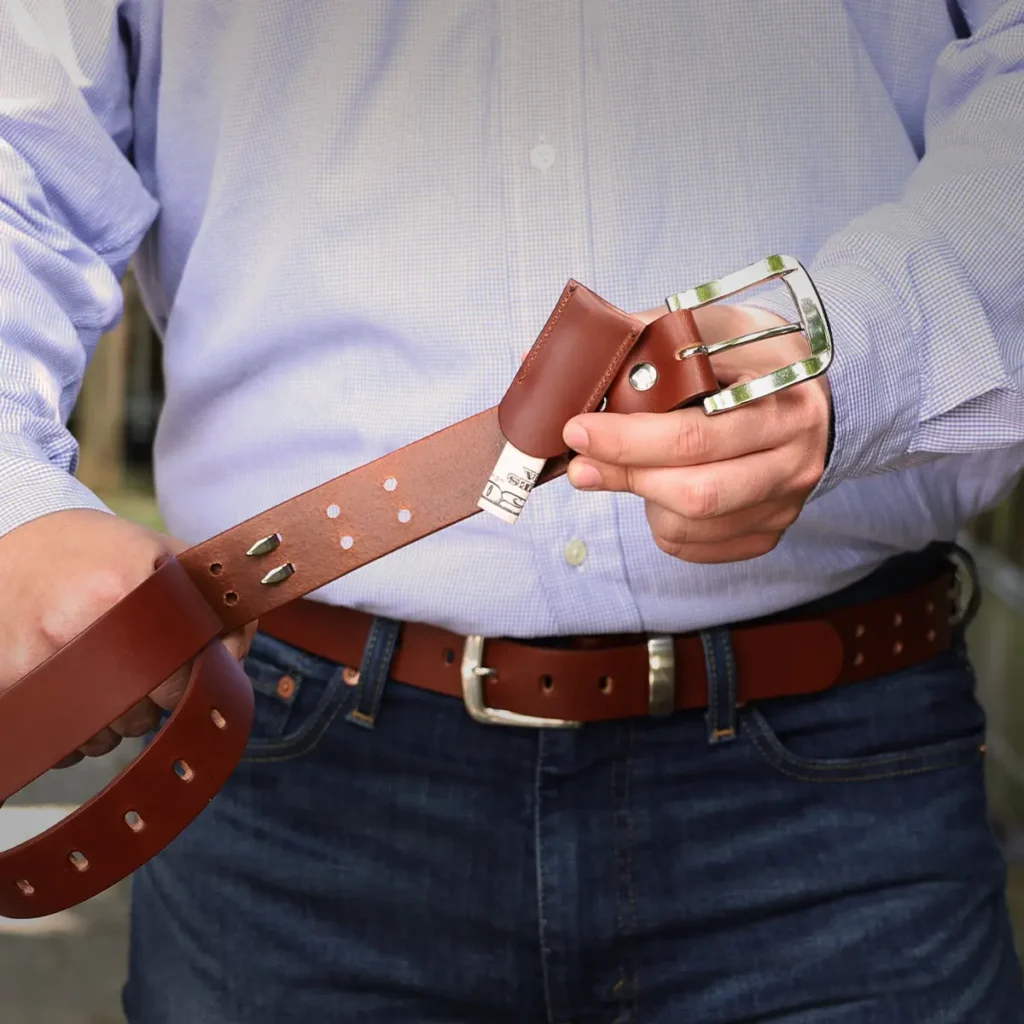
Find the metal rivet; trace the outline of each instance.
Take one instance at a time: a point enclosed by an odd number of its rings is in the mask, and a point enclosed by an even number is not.
[[[855,629],[855,637],[859,638],[864,636],[866,631],[864,624],[858,624]]]
[[[904,646],[901,641],[898,641],[893,644],[893,654],[898,655],[903,652]]]
[[[325,513],[329,519],[335,519],[339,517],[340,513],[340,507],[336,504],[331,504],[326,508]]]
[[[293,564],[289,562],[276,567],[267,573],[261,580],[261,584],[266,585],[277,585],[283,582],[292,576],[295,572],[295,568]]]
[[[347,550],[353,547],[354,541],[353,537],[349,535],[345,535],[340,538],[340,545],[343,549]]]
[[[640,392],[644,392],[651,389],[656,383],[658,378],[658,371],[652,363],[644,362],[635,365],[630,371],[628,377],[628,382],[633,389]]]
[[[864,656],[862,652],[857,652],[853,659],[853,664],[858,666],[864,663]]]
[[[296,688],[296,682],[294,678],[288,675],[283,675],[279,680],[276,688],[276,692],[279,697],[285,700],[289,699],[294,695]]]
[[[252,557],[260,556],[271,552],[277,548],[281,542],[282,538],[279,533],[274,533],[260,539],[256,542],[247,550],[246,555]]]
[[[893,626],[897,628],[901,626],[903,622],[903,615],[900,613],[896,613],[893,618]]]
[[[342,678],[344,683],[349,686],[354,686],[359,682],[360,674],[357,669],[350,667],[344,667],[342,674]]]

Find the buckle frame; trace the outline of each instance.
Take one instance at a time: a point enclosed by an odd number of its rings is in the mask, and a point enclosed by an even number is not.
[[[699,352],[712,355],[723,350],[801,331],[810,343],[811,355],[761,377],[719,391],[705,398],[703,404],[706,415],[714,415],[777,392],[825,373],[833,358],[832,333],[821,299],[810,277],[798,260],[787,255],[773,255],[724,277],[668,297],[665,302],[670,312],[696,309],[760,284],[779,279],[787,286],[799,312],[799,321],[776,326],[731,339],[681,350],[677,354],[680,359]]]
[[[475,721],[482,724],[536,728],[567,729],[580,727],[582,723],[575,721],[531,716],[489,707],[486,703],[484,695],[484,680],[496,671],[483,665],[483,651],[485,639],[482,635],[470,635],[465,639],[461,664],[461,677],[463,700],[467,711]]]

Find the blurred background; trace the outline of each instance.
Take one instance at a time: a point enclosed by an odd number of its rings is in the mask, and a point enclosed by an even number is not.
[[[1024,939],[1024,688],[1017,682],[1024,669],[1024,488],[1022,484],[1008,501],[973,524],[962,540],[978,561],[984,592],[982,609],[968,636],[978,675],[979,695],[989,714],[987,773],[993,822],[1010,866],[1009,896],[1020,938]],[[124,883],[79,908],[33,922],[0,921],[0,1024],[124,1024],[119,1008],[119,991],[125,972],[128,883]],[[91,364],[71,425],[82,449],[78,474],[117,513],[156,528],[162,527],[153,497],[150,452],[163,393],[160,346],[140,303],[131,275],[125,280],[126,312],[119,329],[104,337]],[[10,847],[50,826],[96,792],[134,756],[137,748],[126,744],[104,759],[87,761],[70,771],[49,773],[0,808],[0,849]]]

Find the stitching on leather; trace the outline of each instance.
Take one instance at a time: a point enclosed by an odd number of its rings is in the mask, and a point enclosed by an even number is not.
[[[567,287],[549,318],[547,324],[528,354],[517,375],[515,381],[517,385],[523,383],[532,363],[546,344],[559,319],[575,293],[577,287]]]
[[[846,761],[836,765],[817,764],[808,759],[800,759],[784,748],[765,719],[756,708],[748,708],[750,720],[753,727],[748,733],[753,743],[769,765],[788,777],[812,783],[845,783],[870,781],[919,774],[963,765],[982,758],[980,740],[957,740],[881,757]],[[916,766],[900,769],[891,766],[916,762]],[[842,771],[856,774],[839,775]]]
[[[618,372],[624,359],[635,342],[638,334],[635,328],[631,328],[625,338],[616,351],[613,361],[599,380],[584,406],[581,412],[586,412],[597,403],[606,390],[610,382]]]

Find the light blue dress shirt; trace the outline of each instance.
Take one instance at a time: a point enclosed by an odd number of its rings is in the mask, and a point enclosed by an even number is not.
[[[777,550],[757,560],[722,566],[685,565],[656,549],[637,497],[575,492],[564,479],[536,492],[514,528],[483,514],[334,582],[317,598],[489,635],[686,629],[778,610],[844,586],[892,555],[946,537],[1004,493],[1024,462],[1024,1],[963,0],[969,38],[958,40],[946,0],[644,0],[643,4],[600,0],[302,0],[5,0],[0,7],[0,533],[55,509],[103,506],[73,478],[77,447],[65,427],[91,350],[122,310],[118,279],[133,256],[148,308],[163,337],[167,395],[154,452],[159,502],[170,531],[193,543],[316,484],[497,402],[570,275],[627,310],[655,307],[668,295],[780,251],[801,258],[818,284],[835,332],[836,449],[825,480]],[[756,300],[780,309],[774,291]]]

